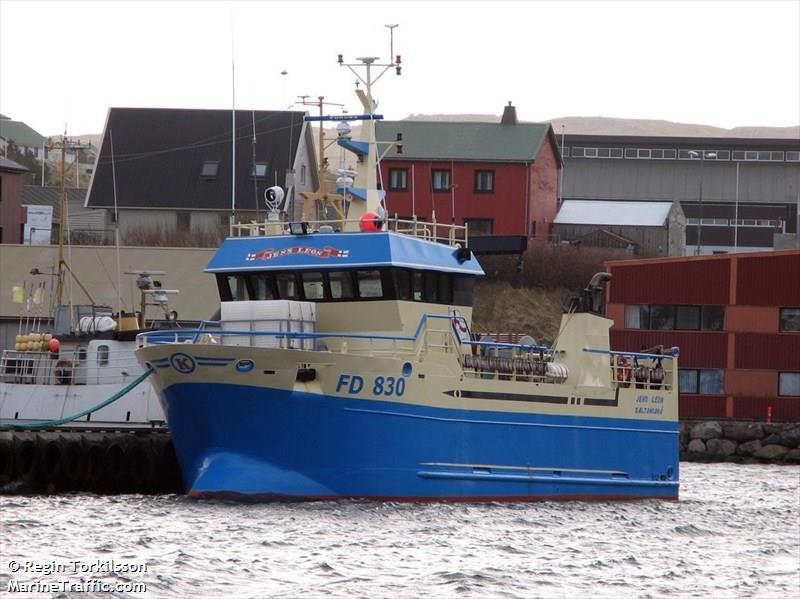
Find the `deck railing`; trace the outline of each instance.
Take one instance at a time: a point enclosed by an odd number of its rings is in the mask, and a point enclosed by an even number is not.
[[[454,328],[454,316],[438,314],[423,314],[413,335],[325,332],[305,332],[291,329],[301,323],[288,320],[252,321],[249,329],[223,330],[220,321],[203,321],[198,329],[192,330],[144,332],[137,336],[138,347],[168,343],[225,344],[226,338],[235,338],[237,342],[229,345],[240,345],[312,350],[320,352],[345,353],[375,357],[386,356],[405,356],[418,360],[427,352],[454,353],[466,377],[535,382],[564,382],[569,374],[564,366],[555,362],[551,347],[541,345],[480,341],[459,337]],[[677,359],[677,347],[663,354],[615,351],[585,348],[585,352],[603,354],[610,356],[611,382],[615,386],[671,391],[676,383],[675,368],[669,364]],[[265,331],[253,329],[268,322],[278,330]],[[261,338],[268,343],[258,343]]]
[[[387,218],[386,223],[387,230],[431,241],[452,245],[461,244],[466,247],[468,243],[468,230],[465,225],[447,224],[434,221],[424,221],[417,219],[401,219],[396,216]],[[284,234],[289,232],[289,222],[264,220],[260,221],[252,220],[247,222],[230,223],[230,237],[243,237]],[[320,232],[337,232],[349,230],[354,231],[359,230],[359,221],[354,219],[338,219],[336,220],[326,220],[306,221],[309,231]]]
[[[67,385],[91,385],[125,383],[144,371],[134,356],[134,349],[124,350],[114,349],[114,355],[104,359],[98,364],[98,356],[87,356],[85,349],[61,349],[57,354],[47,352],[4,350],[0,356],[0,382],[22,384]]]

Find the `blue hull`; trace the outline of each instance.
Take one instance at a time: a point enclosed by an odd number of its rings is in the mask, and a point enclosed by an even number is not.
[[[163,400],[188,494],[246,496],[256,499],[325,499],[347,497],[413,501],[505,501],[555,499],[628,499],[651,498],[678,499],[678,422],[525,414],[438,408],[228,385],[181,383],[167,388]]]

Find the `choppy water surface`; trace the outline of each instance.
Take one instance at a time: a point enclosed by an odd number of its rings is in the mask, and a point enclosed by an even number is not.
[[[494,504],[490,505],[410,504],[355,502],[243,505],[176,497],[66,495],[50,497],[0,497],[0,597],[6,593],[10,582],[81,580],[86,574],[9,572],[9,562],[55,563],[106,561],[147,565],[147,573],[93,575],[107,582],[134,581],[146,584],[146,592],[114,593],[125,597],[314,597],[318,596],[409,597],[800,597],[800,467],[682,464],[682,497],[680,502]],[[68,592],[59,596],[106,596]],[[9,596],[37,596],[10,592]]]

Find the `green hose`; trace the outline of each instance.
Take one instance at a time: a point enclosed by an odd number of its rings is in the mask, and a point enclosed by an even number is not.
[[[121,398],[145,380],[154,370],[153,366],[148,366],[148,368],[138,377],[125,387],[106,400],[92,407],[77,414],[64,418],[40,422],[24,424],[0,424],[0,430],[4,429],[21,430],[32,430],[45,429],[62,425],[63,424],[74,421],[107,406]]]

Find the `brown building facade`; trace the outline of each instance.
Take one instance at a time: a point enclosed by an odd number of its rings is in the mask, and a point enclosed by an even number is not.
[[[634,349],[660,344],[680,347],[680,413],[683,418],[716,418],[800,420],[800,250],[608,262],[607,267],[612,274],[607,301],[607,314],[615,323],[610,335],[614,349]]]
[[[25,220],[25,212],[22,206],[22,195],[24,184],[24,174],[29,171],[26,167],[0,156],[0,243],[18,244],[22,243],[23,227]]]

